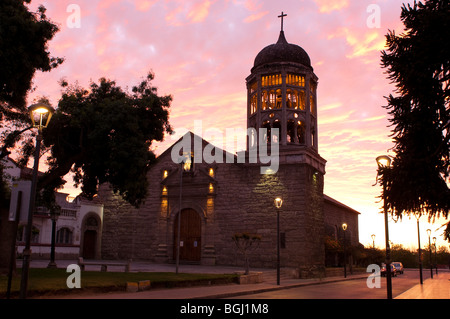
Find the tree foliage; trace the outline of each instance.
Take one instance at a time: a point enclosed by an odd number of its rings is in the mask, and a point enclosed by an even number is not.
[[[450,3],[446,0],[430,0],[402,7],[401,19],[405,27],[404,32],[398,36],[391,30],[386,36],[388,49],[382,52],[382,66],[387,69],[388,76],[396,86],[396,96],[390,95],[387,99],[388,105],[384,107],[388,110],[393,129],[392,134],[395,145],[393,148],[395,155],[390,169],[380,169],[380,180],[387,186],[383,195],[390,211],[397,216],[419,212],[427,215],[430,219],[443,216],[447,219],[450,208],[450,191],[448,185],[450,154],[450,48]]]
[[[75,185],[81,185],[82,194],[91,199],[97,192],[98,185],[106,182],[127,201],[135,206],[139,206],[146,196],[148,185],[146,174],[150,166],[155,160],[155,155],[150,148],[153,141],[162,141],[166,132],[172,133],[168,120],[171,96],[158,96],[156,88],[150,85],[154,76],[151,72],[140,84],[132,88],[132,92],[126,92],[113,81],[102,78],[98,83],[91,83],[89,90],[62,82],[64,92],[49,126],[43,133],[43,143],[50,147],[49,170],[39,182],[39,188],[44,188],[51,192],[64,184],[63,178],[68,172],[73,172]]]
[[[30,4],[31,0],[2,0],[0,3],[0,121],[6,120],[21,121],[28,121],[26,114],[26,97],[28,92],[32,86],[32,80],[36,70],[45,72],[53,69],[63,62],[62,58],[51,57],[49,52],[47,44],[53,37],[58,30],[57,26],[49,20],[45,14],[46,10],[44,6],[39,6],[38,12],[30,12],[26,4]]]

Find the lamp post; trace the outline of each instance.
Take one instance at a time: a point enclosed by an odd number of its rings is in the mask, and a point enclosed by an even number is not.
[[[375,239],[376,235],[374,234],[372,234],[371,237],[373,241],[373,249],[375,249]]]
[[[347,275],[346,272],[346,263],[347,259],[346,252],[346,238],[345,233],[346,235],[347,224],[345,223],[342,224],[343,234],[343,241],[344,259],[344,277],[345,279]]]
[[[184,163],[184,159],[182,156],[180,159],[180,183],[179,204],[179,211],[178,215],[177,232],[177,241],[175,244],[177,245],[176,250],[176,274],[180,273],[179,272],[180,252],[180,245],[181,241],[180,237],[181,229],[181,219],[182,199],[182,183],[183,179]]]
[[[433,279],[433,271],[432,262],[432,258],[431,253],[432,255],[431,246],[431,229],[426,229],[429,240],[429,253],[430,259],[429,257],[430,263],[430,267],[431,279]]]
[[[438,274],[437,259],[437,252],[436,241],[436,237],[433,237],[433,241],[435,252],[435,271],[436,275]]]
[[[38,128],[38,134],[36,138],[36,145],[35,150],[33,171],[28,214],[25,243],[25,247],[23,251],[23,262],[21,278],[20,296],[21,300],[26,298],[28,282],[28,275],[30,263],[31,251],[31,241],[33,214],[35,203],[38,167],[39,165],[40,147],[42,139],[42,130],[47,127],[54,112],[53,108],[43,103],[39,103],[31,106],[28,109],[33,127]]]
[[[279,197],[277,197],[274,201],[275,206],[277,209],[277,285],[280,285],[280,219],[279,221],[280,215],[280,210],[283,202],[281,198]]]
[[[59,212],[57,208],[53,208],[50,212],[50,216],[52,221],[52,227],[51,242],[51,246],[50,261],[47,267],[48,268],[57,268],[57,265],[55,261],[55,252],[56,232],[56,222],[59,216]]]
[[[387,295],[387,299],[392,299],[392,288],[391,269],[390,250],[389,239],[388,224],[388,220],[387,205],[385,196],[386,188],[386,183],[384,179],[383,184],[383,199],[384,203],[383,207],[385,223],[385,227],[386,257],[386,271]],[[379,170],[382,169],[389,168],[391,163],[391,158],[385,155],[377,156],[376,160]]]
[[[418,242],[418,246],[419,264],[420,282],[420,284],[423,284],[422,264],[421,246],[420,241],[420,230],[419,225],[420,213],[415,213],[415,216],[417,220],[417,224]]]

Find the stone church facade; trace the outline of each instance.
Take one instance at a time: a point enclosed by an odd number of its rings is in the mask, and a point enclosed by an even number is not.
[[[138,209],[130,206],[106,186],[100,188],[99,197],[104,204],[104,211],[102,235],[102,257],[106,259],[123,259],[146,260],[163,263],[175,262],[177,251],[176,243],[180,243],[179,257],[181,262],[215,265],[243,265],[243,257],[238,251],[232,239],[233,234],[245,232],[259,235],[261,240],[250,256],[250,266],[275,268],[277,259],[277,209],[274,205],[274,199],[281,196],[283,203],[279,212],[279,220],[281,266],[299,269],[314,269],[321,272],[325,265],[325,235],[338,239],[343,222],[349,225],[346,234],[353,245],[358,244],[358,212],[323,194],[326,161],[318,153],[317,91],[318,77],[314,74],[308,54],[299,46],[287,42],[282,30],[277,42],[264,48],[256,57],[250,74],[246,79],[248,103],[247,111],[248,142],[246,151],[238,154],[230,154],[212,145],[200,137],[189,132],[160,155],[148,173],[149,193],[145,203]],[[261,145],[265,146],[270,157],[263,157]],[[179,164],[177,158],[185,156],[184,163]],[[198,153],[211,155],[202,158]]]

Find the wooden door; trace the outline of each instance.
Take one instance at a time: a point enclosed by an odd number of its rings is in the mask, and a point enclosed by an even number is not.
[[[201,257],[201,217],[195,210],[191,209],[185,209],[181,211],[180,244],[180,260],[189,261],[200,261]],[[174,259],[176,259],[176,249],[178,241],[178,219],[180,214],[179,213],[175,220],[174,225]]]
[[[97,233],[95,230],[86,230],[84,233],[83,254],[83,258],[86,259],[94,259],[96,251],[95,250],[96,245]]]

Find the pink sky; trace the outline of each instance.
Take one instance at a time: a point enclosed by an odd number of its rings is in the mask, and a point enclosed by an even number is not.
[[[60,95],[59,80],[64,77],[71,83],[78,81],[80,85],[87,87],[90,81],[104,77],[115,80],[123,87],[136,85],[151,69],[155,74],[154,84],[160,95],[173,94],[170,122],[179,135],[184,127],[193,131],[195,120],[202,120],[203,129],[214,128],[225,132],[226,128],[246,128],[246,94],[245,79],[249,74],[257,53],[266,46],[277,41],[281,23],[277,16],[283,11],[288,15],[284,20],[284,29],[287,41],[301,46],[309,53],[315,73],[319,78],[318,94],[319,154],[327,160],[325,180],[325,193],[360,212],[360,243],[372,244],[371,234],[376,234],[376,245],[384,248],[384,230],[383,215],[378,213],[382,204],[377,199],[381,187],[374,186],[376,175],[376,156],[384,154],[393,154],[389,150],[392,146],[386,111],[381,106],[386,104],[384,97],[394,90],[380,67],[380,51],[384,48],[385,36],[389,29],[401,33],[403,26],[399,20],[401,3],[413,3],[405,0],[285,0],[281,1],[255,0],[200,0],[194,1],[164,0],[59,0],[55,1],[33,1],[31,9],[42,3],[47,9],[47,15],[60,26],[60,30],[48,46],[52,55],[66,58],[66,62],[50,73],[38,73],[34,81],[37,86],[35,95],[47,96],[55,107]],[[406,221],[399,223],[390,222],[390,237],[393,242],[403,244],[407,247],[417,245],[417,223]],[[421,231],[421,243],[427,241],[425,229],[435,229],[442,224],[425,225],[425,219]],[[379,11],[380,27],[370,25],[376,13],[370,4],[374,4]],[[79,27],[74,24],[76,17],[70,4],[76,4],[80,10]],[[168,136],[167,142],[157,146],[156,152],[161,153],[173,140]],[[439,244],[444,245],[439,232],[434,232]]]

